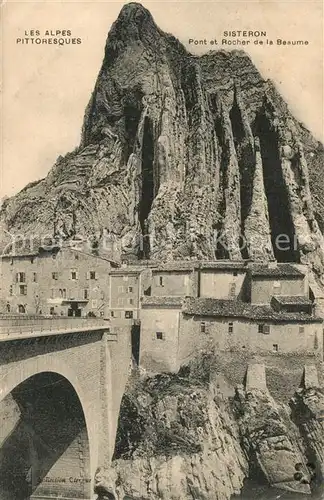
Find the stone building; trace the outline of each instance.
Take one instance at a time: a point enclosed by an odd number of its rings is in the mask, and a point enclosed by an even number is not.
[[[140,296],[150,293],[151,279],[151,272],[149,268],[133,265],[135,266],[123,267],[110,270],[110,300],[109,305],[112,324],[118,324],[129,323],[129,320],[136,320],[139,318],[140,302]]]
[[[163,297],[143,297],[141,315],[140,365],[146,369],[154,371],[177,371],[181,365],[190,360],[199,350],[214,347],[220,352],[234,351],[247,352],[252,355],[257,354],[289,355],[294,354],[312,355],[321,359],[323,354],[323,319],[303,311],[297,312],[275,311],[271,306],[255,305],[240,301],[221,299],[188,297],[184,299],[177,297]]]
[[[197,271],[198,286],[197,292],[190,295],[171,294],[167,297],[160,294],[142,298],[141,317],[140,365],[148,370],[159,371],[177,371],[182,364],[187,362],[198,350],[214,346],[220,352],[236,351],[264,355],[293,355],[300,354],[313,356],[319,359],[323,359],[323,319],[314,314],[314,305],[309,298],[309,288],[306,270],[288,264],[268,265],[238,264],[232,268],[228,265],[223,266],[201,263]]]
[[[252,265],[248,271],[247,292],[247,300],[253,304],[270,304],[273,296],[293,296],[308,297],[309,291],[308,275],[306,266],[296,266],[288,263],[282,264],[273,263],[268,265]]]
[[[41,246],[35,245],[31,252],[26,246],[13,252],[9,252],[1,257],[1,296],[2,312],[9,313],[18,313],[52,315],[83,316],[89,315],[105,317],[109,317],[109,270],[117,265],[112,261],[92,253],[67,246]]]
[[[152,285],[151,296],[184,296],[226,298],[236,298],[242,295],[244,290],[244,282],[248,269],[248,262],[238,261],[217,261],[213,262],[203,261],[180,261],[152,266]]]

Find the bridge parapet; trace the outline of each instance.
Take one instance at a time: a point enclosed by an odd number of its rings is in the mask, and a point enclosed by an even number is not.
[[[50,333],[65,333],[77,331],[83,331],[104,330],[109,331],[110,328],[110,324],[109,320],[102,318],[84,317],[80,318],[70,317],[57,317],[53,316],[49,317],[45,316],[9,316],[0,316],[0,338],[18,335],[34,335]]]

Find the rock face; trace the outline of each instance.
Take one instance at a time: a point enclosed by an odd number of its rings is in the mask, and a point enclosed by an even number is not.
[[[245,52],[212,51],[199,58],[189,54],[176,38],[161,31],[155,24],[150,14],[142,5],[131,3],[123,7],[107,38],[103,63],[85,115],[80,146],[73,152],[59,158],[45,179],[29,185],[16,196],[4,202],[1,212],[1,225],[12,233],[52,234],[66,238],[108,234],[113,238],[116,256],[123,252],[130,256],[168,259],[191,258],[272,259],[310,262],[318,276],[323,276],[324,260],[323,230],[324,226],[323,177],[319,172],[324,149],[293,116],[271,82],[263,79]],[[276,238],[283,233],[289,240],[288,250],[277,249]]]
[[[240,492],[248,470],[245,456],[239,445],[238,427],[230,412],[226,411],[227,402],[214,399],[213,392],[203,385],[178,376],[162,375],[136,384],[123,399],[113,466],[112,469],[102,470],[97,474],[95,491],[104,498],[104,494],[110,493],[115,500],[127,498],[132,499],[180,500],[202,499],[225,500]]]
[[[232,394],[229,386],[220,382],[214,371],[216,361],[212,353],[201,353],[177,374],[169,375],[144,376],[134,373],[123,399],[120,414],[114,457],[111,466],[105,465],[96,473],[95,488],[99,500],[228,500],[236,498],[247,499],[305,499],[310,497],[320,499],[323,492],[323,390],[313,387],[298,390],[291,402],[291,410],[288,404],[276,401],[265,386],[238,386]]]

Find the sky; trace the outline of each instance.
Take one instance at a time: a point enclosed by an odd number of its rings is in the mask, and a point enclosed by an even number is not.
[[[16,2],[8,0],[1,6],[2,38],[2,88],[0,190],[1,197],[15,194],[28,183],[46,176],[58,156],[73,150],[79,144],[84,112],[92,91],[102,62],[105,43],[110,28],[125,2],[81,1],[66,1]],[[144,1],[140,2],[150,10],[157,24],[164,30],[173,34],[192,52],[200,54],[209,50],[211,46],[195,46],[189,43],[189,39],[223,39],[223,32],[239,30],[266,31],[266,38],[276,41],[273,45],[255,45],[251,43],[244,48],[250,55],[263,77],[272,79],[287,102],[294,115],[308,127],[317,139],[324,141],[323,117],[323,1],[246,0],[238,1],[179,1],[175,2],[169,1]],[[42,39],[45,30],[71,30],[71,38],[81,38],[81,43],[61,46],[51,45],[36,45],[17,43],[17,39],[31,37],[31,30],[40,30]],[[307,46],[277,45],[276,39],[309,41]]]

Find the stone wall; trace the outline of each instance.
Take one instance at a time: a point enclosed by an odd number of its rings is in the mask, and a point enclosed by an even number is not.
[[[160,308],[146,307],[141,310],[141,329],[140,352],[140,366],[148,371],[159,372],[177,371],[178,367],[179,331],[179,324],[181,312],[180,307],[158,307]],[[157,338],[158,331],[162,338]]]
[[[271,298],[274,295],[281,295],[304,296],[308,297],[308,289],[305,293],[305,281],[302,279],[271,279],[253,278],[251,285],[251,303],[258,304],[270,304]]]
[[[323,348],[322,323],[277,323],[260,321],[259,323],[237,318],[226,318],[195,317],[183,315],[180,321],[179,348],[178,361],[179,365],[188,360],[196,350],[204,349],[212,344],[219,351],[245,351],[251,355],[261,353],[265,354],[272,353],[277,356],[284,354],[310,354],[322,357]],[[270,326],[270,334],[259,333],[259,324],[265,323]],[[279,347],[276,353],[275,346]]]
[[[200,275],[200,297],[213,297],[219,299],[235,298],[241,296],[243,289],[243,285],[245,278],[245,273],[241,272],[225,271],[226,270],[218,271],[215,269],[211,270],[201,270]]]

